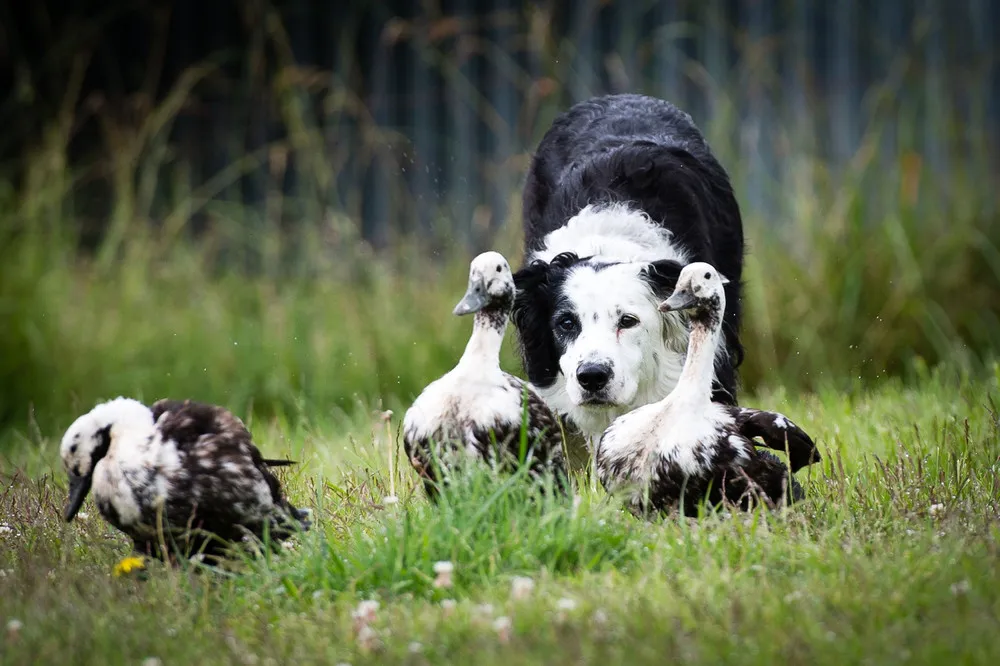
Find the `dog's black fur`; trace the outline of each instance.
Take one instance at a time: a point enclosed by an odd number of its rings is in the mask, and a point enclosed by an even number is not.
[[[559,228],[589,204],[627,202],[673,233],[672,242],[686,251],[691,261],[708,261],[727,277],[724,334],[727,353],[717,360],[715,401],[737,404],[737,368],[744,359],[739,336],[744,245],[741,214],[726,170],[719,164],[690,116],[665,100],[630,94],[603,96],[579,103],[557,118],[540,143],[529,170],[523,194],[525,251],[528,262],[514,277],[519,291],[513,318],[518,333],[523,361],[530,381],[539,386],[551,386],[559,371],[559,352],[550,320],[562,280],[573,263],[589,260],[565,252],[548,263],[531,260],[531,253],[544,247],[546,235]],[[665,299],[671,292],[681,267],[674,261],[653,262],[642,274]]]

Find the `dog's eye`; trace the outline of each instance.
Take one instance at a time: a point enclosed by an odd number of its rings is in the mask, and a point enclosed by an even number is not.
[[[564,332],[570,332],[574,330],[576,326],[576,321],[574,317],[570,315],[564,315],[557,320],[556,324],[557,328]]]
[[[622,315],[618,322],[618,329],[627,329],[632,328],[636,326],[640,323],[638,318],[630,314]]]
[[[711,273],[707,272],[704,275],[704,279],[708,281],[711,277]]]

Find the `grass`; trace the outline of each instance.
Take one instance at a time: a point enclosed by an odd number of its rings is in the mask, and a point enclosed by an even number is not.
[[[276,421],[256,422],[253,429],[266,454],[295,450],[304,464],[284,477],[294,498],[315,508],[318,527],[298,540],[295,550],[248,563],[248,572],[232,578],[152,567],[148,581],[110,576],[114,564],[129,546],[87,506],[88,519],[66,526],[58,518],[66,483],[57,464],[57,440],[47,436],[5,470],[0,495],[0,520],[9,528],[0,535],[0,620],[22,623],[0,642],[2,663],[135,663],[152,656],[166,663],[574,663],[679,661],[709,663],[995,663],[1000,653],[995,637],[1000,621],[998,438],[1000,434],[1000,365],[988,376],[940,369],[909,386],[888,379],[876,389],[828,390],[793,396],[781,390],[762,393],[747,403],[783,410],[815,435],[826,459],[801,475],[810,498],[783,513],[711,516],[698,521],[668,519],[652,524],[636,521],[580,474],[578,501],[527,502],[523,484],[472,478],[437,509],[428,504],[411,469],[405,467],[389,478],[387,433],[379,420],[285,426]],[[351,613],[367,598],[379,601],[371,635],[359,636]],[[452,588],[434,587],[436,561],[454,563]],[[526,600],[511,597],[514,576],[531,576],[536,588]],[[512,619],[509,637],[494,627],[497,616]],[[401,501],[383,504],[392,484]]]

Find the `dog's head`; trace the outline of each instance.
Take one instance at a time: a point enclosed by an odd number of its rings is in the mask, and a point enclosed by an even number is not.
[[[633,406],[639,393],[647,393],[658,379],[660,355],[665,343],[680,342],[676,352],[682,355],[684,350],[683,326],[679,315],[665,316],[657,310],[657,304],[672,292],[682,266],[674,260],[605,263],[593,258],[581,258],[571,253],[562,253],[548,262],[534,261],[514,276],[518,289],[513,317],[517,330],[526,371],[531,382],[551,396],[554,407],[565,412],[588,407],[601,408]]]

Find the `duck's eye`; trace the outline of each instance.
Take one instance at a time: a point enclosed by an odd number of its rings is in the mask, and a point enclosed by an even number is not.
[[[498,265],[496,269],[496,270],[498,273],[502,271],[502,266],[500,266]]]
[[[710,272],[706,272],[704,275],[704,279],[706,280],[710,280],[711,278],[711,274]]]
[[[622,315],[618,322],[618,329],[627,329],[632,328],[636,326],[640,323],[638,318],[635,316],[630,314]]]
[[[77,444],[73,443],[75,444],[72,444],[69,450],[71,454],[75,454],[77,450]]]
[[[564,315],[557,320],[556,325],[558,329],[564,332],[570,332],[574,330],[576,326],[576,321],[574,317],[570,315]]]

